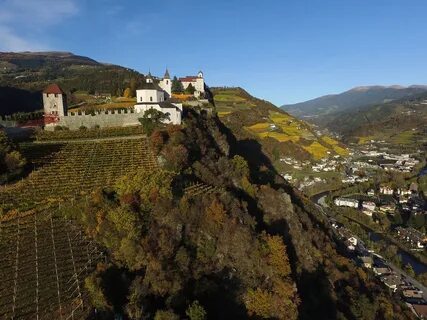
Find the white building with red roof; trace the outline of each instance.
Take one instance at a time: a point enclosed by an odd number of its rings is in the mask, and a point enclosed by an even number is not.
[[[65,116],[67,113],[67,108],[66,95],[62,89],[56,84],[50,84],[43,92],[43,101],[44,111],[45,117],[52,117],[52,118]]]
[[[188,76],[181,78],[178,79],[182,83],[184,90],[187,89],[190,84],[195,88],[195,93],[193,94],[197,97],[204,95],[205,91],[205,85],[204,76],[202,71],[198,71],[200,72],[195,76]]]

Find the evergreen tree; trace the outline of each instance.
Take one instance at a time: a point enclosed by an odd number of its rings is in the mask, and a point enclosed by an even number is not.
[[[176,76],[175,76],[172,81],[172,93],[183,93],[184,91],[182,83],[178,80]]]
[[[188,87],[186,88],[185,93],[187,94],[191,94],[192,96],[195,92],[196,91],[193,85],[190,83]]]

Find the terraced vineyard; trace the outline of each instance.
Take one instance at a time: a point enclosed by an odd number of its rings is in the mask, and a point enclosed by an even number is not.
[[[16,208],[27,209],[43,203],[48,203],[75,198],[86,194],[95,188],[100,187],[112,186],[119,177],[142,167],[149,170],[157,165],[145,138],[137,139],[127,139],[90,141],[55,144],[29,144],[23,146],[24,155],[33,163],[35,170],[26,178],[16,184],[2,187],[0,191],[0,205],[5,209]]]
[[[81,230],[70,221],[59,218],[50,211],[18,216],[8,220],[0,221],[0,319],[83,319],[89,308],[83,288],[84,277],[91,272],[96,264],[104,259],[103,254],[94,243],[86,238]]]
[[[185,188],[184,191],[185,195],[189,197],[195,197],[199,195],[210,193],[217,191],[218,190],[216,187],[203,183],[199,182],[197,183],[193,183]]]

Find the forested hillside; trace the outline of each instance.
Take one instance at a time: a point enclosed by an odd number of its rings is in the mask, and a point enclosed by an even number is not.
[[[365,139],[382,140],[398,145],[414,144],[413,145],[425,143],[427,139],[426,125],[427,121],[427,94],[421,94],[416,97],[408,99],[403,99],[387,103],[373,105],[355,110],[336,114],[326,125],[330,130],[340,133],[346,140],[353,141],[357,141],[361,138]]]
[[[133,70],[119,66],[100,63],[89,58],[61,52],[51,52],[29,53],[0,53],[0,94],[1,116],[22,111],[28,112],[40,109],[42,105],[40,92],[50,83],[55,82],[63,88],[71,100],[71,93],[82,91],[90,93],[110,94],[114,96],[121,96],[126,88],[130,87],[135,89],[144,79],[143,75]]]
[[[202,116],[193,110],[187,110],[184,126],[169,126],[155,130],[150,137],[150,143],[159,160],[159,167],[151,170],[138,170],[121,178],[113,188],[95,192],[88,201],[62,209],[64,215],[78,220],[88,234],[107,250],[111,258],[109,263],[99,265],[96,273],[86,280],[86,286],[94,306],[106,316],[112,312],[124,312],[132,319],[179,319],[185,317],[195,319],[411,319],[411,314],[350,260],[342,255],[339,243],[335,242],[326,220],[308,200],[296,192],[279,177],[256,139],[237,137],[216,117]]]

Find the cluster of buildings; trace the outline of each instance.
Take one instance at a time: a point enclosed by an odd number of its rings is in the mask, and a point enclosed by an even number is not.
[[[408,228],[398,227],[397,226],[396,231],[398,238],[405,242],[407,242],[412,248],[417,249],[424,249],[427,243],[427,239],[426,235],[415,229],[410,227]]]
[[[332,221],[332,226],[334,231],[341,240],[352,258],[357,264],[373,274],[384,286],[394,293],[399,293],[401,298],[421,320],[427,318],[427,303],[424,298],[424,292],[413,283],[412,279],[406,277],[402,274],[395,271],[390,267],[385,259],[371,251],[368,251],[364,246],[363,242],[358,239],[352,232],[333,220]]]
[[[139,124],[138,118],[141,118],[146,111],[153,109],[168,115],[168,119],[164,123],[181,124],[183,107],[181,103],[177,103],[172,100],[172,81],[167,69],[165,75],[161,78],[154,77],[149,73],[144,84],[136,90],[136,105],[128,110],[112,111],[99,111],[93,114],[77,113],[68,112],[66,96],[63,90],[56,84],[49,85],[43,92],[44,120],[47,129],[57,126],[63,126],[72,129],[76,129],[82,126],[90,127],[95,126],[102,127],[125,126],[135,125]],[[180,80],[184,89],[193,86],[195,90],[194,95],[197,97],[203,97],[205,92],[205,80],[202,72],[198,72],[197,76],[188,76]]]
[[[345,163],[344,159],[338,160],[342,157],[338,156],[340,155],[336,155],[332,158],[324,158],[318,163],[312,166],[312,170],[315,172],[328,172],[337,171],[338,166],[346,164]]]
[[[357,199],[349,198],[343,198],[339,197],[334,199],[334,204],[339,207],[349,207],[355,209],[361,209],[363,213],[369,216],[373,216],[372,215],[375,211],[377,207],[374,201],[362,201]]]
[[[418,164],[419,164],[419,160],[412,158],[409,154],[393,155],[385,154],[384,156],[383,154],[383,159],[388,161],[379,162],[379,167],[385,170],[386,171],[397,171],[405,173],[409,173],[413,171],[414,167]]]
[[[419,160],[415,159],[415,158],[408,154],[391,154],[386,151],[387,149],[383,151],[379,151],[375,149],[375,146],[371,146],[366,150],[361,150],[360,153],[363,157],[368,158],[372,158],[365,161],[352,162],[356,168],[375,169],[382,169],[386,171],[396,171],[405,173],[409,173],[413,171],[415,166],[419,164]]]

